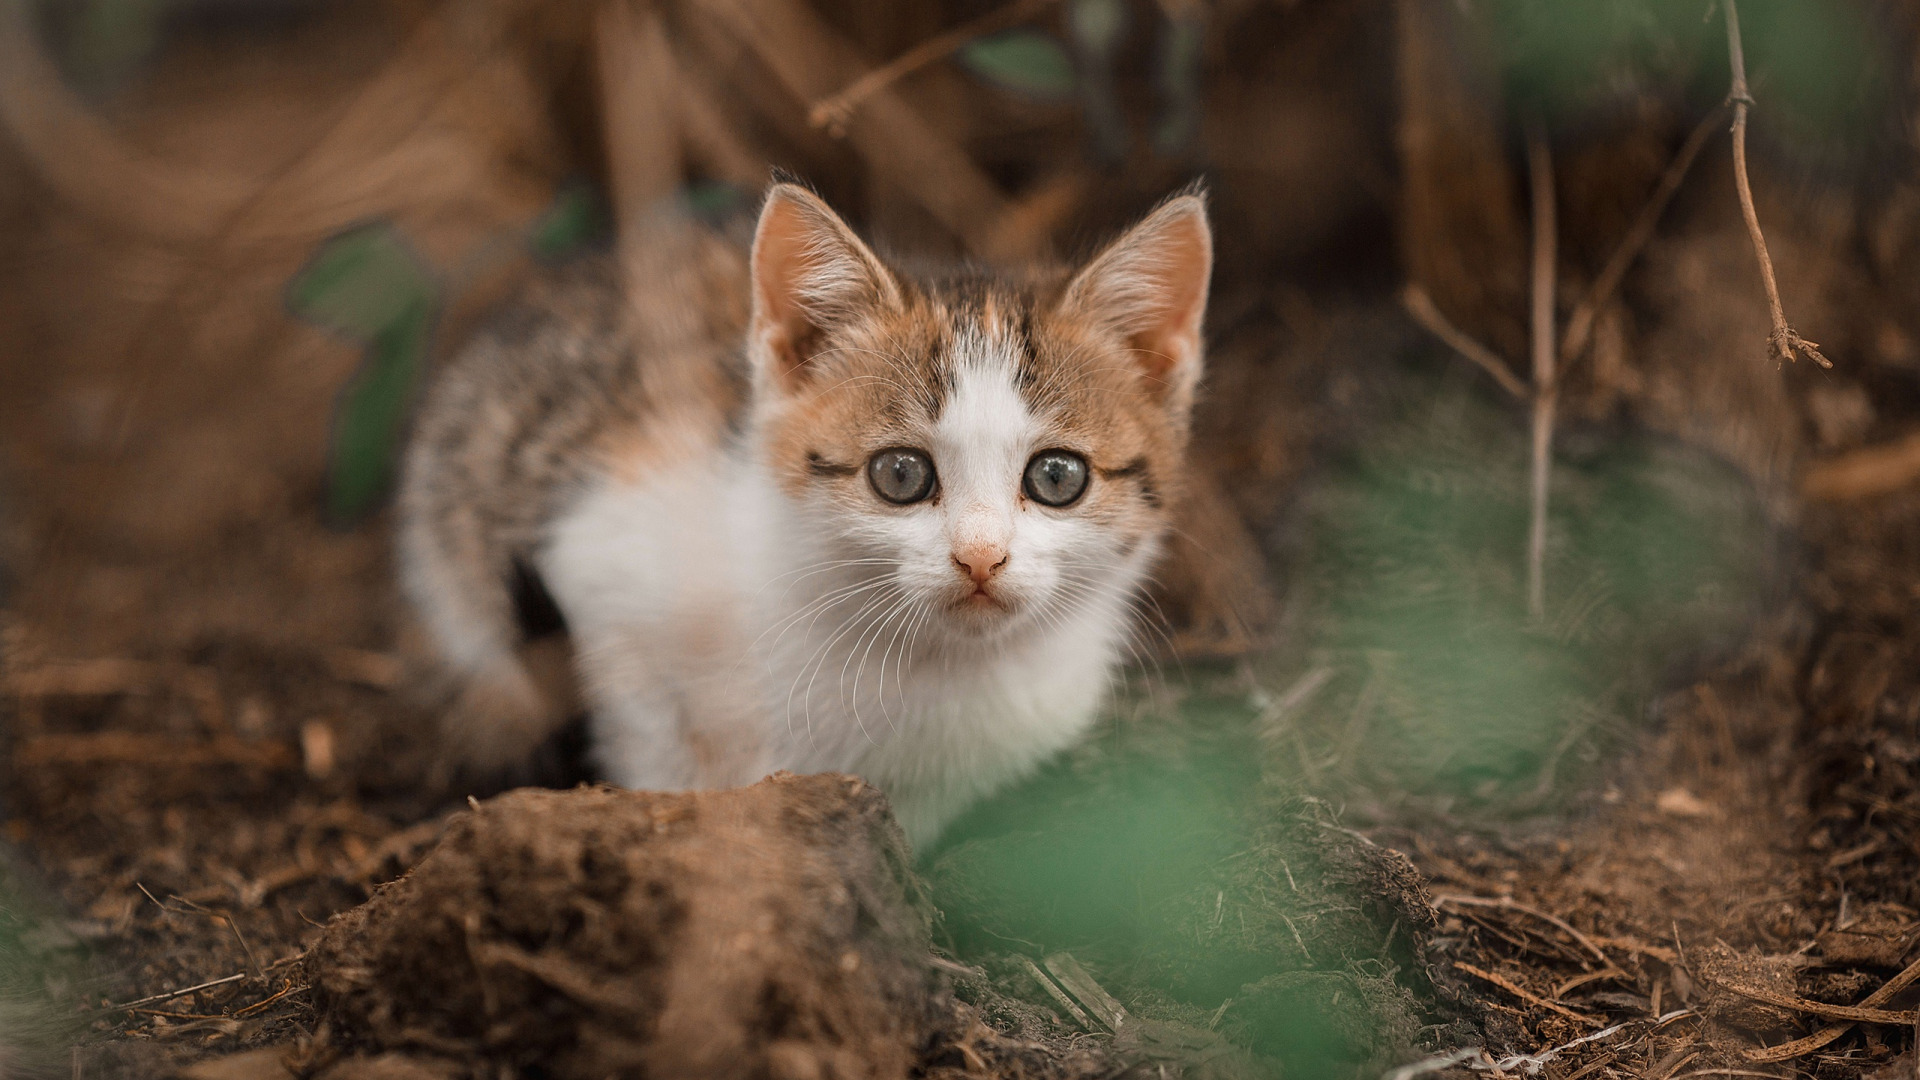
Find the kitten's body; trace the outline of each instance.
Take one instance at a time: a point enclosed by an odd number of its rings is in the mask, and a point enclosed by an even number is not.
[[[598,766],[616,783],[652,789],[747,784],[776,769],[856,771],[888,791],[912,840],[923,844],[967,804],[1072,743],[1092,720],[1130,630],[1131,606],[1160,546],[1163,491],[1178,479],[1199,342],[1194,296],[1176,311],[1185,355],[1141,369],[1125,357],[1142,330],[1139,278],[1161,264],[1112,264],[1103,280],[1048,271],[1014,282],[974,274],[917,283],[882,265],[810,195],[778,188],[762,221],[750,273],[721,239],[663,221],[631,297],[603,270],[581,269],[458,361],[427,406],[403,493],[402,565],[406,583],[441,651],[468,687],[454,711],[455,750],[483,766],[505,765],[551,720],[513,656],[511,604],[501,584],[516,559],[537,572],[564,614],[573,638]],[[924,453],[938,486],[910,504],[881,498],[866,465],[889,446]],[[1034,502],[1022,472],[1051,447],[1084,456],[1087,489],[1067,506]],[[1197,199],[1170,216],[1204,302],[1206,240]]]

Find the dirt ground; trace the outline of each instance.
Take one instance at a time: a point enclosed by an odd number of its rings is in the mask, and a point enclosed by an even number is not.
[[[1661,669],[1628,710],[1485,789],[1418,789],[1395,767],[1369,765],[1352,720],[1365,687],[1341,684],[1281,741],[1282,707],[1319,665],[1299,523],[1343,456],[1384,428],[1366,389],[1466,370],[1398,310],[1399,253],[1364,209],[1336,276],[1224,277],[1215,300],[1213,393],[1197,437],[1262,546],[1282,614],[1271,646],[1235,661],[1166,662],[1131,679],[1106,732],[1032,786],[981,812],[917,865],[932,909],[936,1009],[912,1069],[929,1076],[1377,1075],[1395,1067],[1549,1077],[1919,1077],[1920,785],[1920,484],[1848,501],[1800,500],[1791,485],[1803,462],[1904,436],[1920,413],[1906,298],[1920,282],[1909,214],[1843,214],[1761,177],[1761,200],[1809,332],[1855,360],[1823,384],[1806,368],[1770,372],[1757,354],[1766,319],[1721,173],[1687,190],[1631,295],[1640,351],[1589,365],[1573,440],[1652,431],[1730,464],[1778,538],[1753,607],[1728,640]],[[0,861],[33,931],[18,948],[55,997],[47,1075],[160,1077],[241,1049],[292,1048],[306,1073],[330,1039],[305,962],[324,925],[418,863],[468,803],[426,791],[432,716],[413,691],[383,516],[349,530],[322,521],[327,413],[359,350],[280,314],[280,291],[309,249],[265,238],[238,250],[134,241],[61,201],[9,147],[0,155],[0,602]],[[263,175],[294,168],[333,113],[263,124],[269,102],[354,86],[371,66],[352,32],[331,24],[244,65],[175,66],[118,118],[157,150],[206,146]],[[1202,815],[1196,832],[1162,839],[1188,877],[1073,923],[1032,879],[996,868],[1048,864],[1060,842],[1155,835],[1114,819],[1110,794],[1140,761],[1230,781],[1196,802],[1179,792],[1168,813]],[[568,170],[562,152],[502,157],[485,195],[397,208],[431,252],[451,252],[537,213]],[[1169,878],[1168,863],[1061,870],[1060,888],[1136,889]],[[1089,979],[1144,1021],[1145,1037],[1073,1012]],[[1850,258],[1901,219],[1869,289]],[[1316,257],[1283,223],[1242,238]],[[525,268],[515,263],[472,288],[471,309]],[[559,747],[549,781],[569,787],[579,764]],[[1232,909],[1244,932],[1223,945],[1211,937]],[[1033,807],[1064,830],[1035,840]],[[305,68],[274,63],[302,50],[327,59]]]

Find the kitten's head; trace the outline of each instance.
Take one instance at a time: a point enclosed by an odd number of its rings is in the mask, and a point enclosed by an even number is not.
[[[1128,603],[1156,553],[1172,491],[1182,474],[1189,414],[1202,363],[1202,324],[1211,266],[1211,238],[1203,199],[1192,194],[1171,199],[1078,270],[1044,269],[1013,277],[964,270],[943,278],[916,279],[883,262],[819,199],[797,186],[775,186],[759,219],[751,263],[753,313],[749,334],[758,442],[782,488],[821,533],[835,558],[853,559],[888,582],[931,632],[988,640],[1027,627],[1055,625],[1077,608]]]

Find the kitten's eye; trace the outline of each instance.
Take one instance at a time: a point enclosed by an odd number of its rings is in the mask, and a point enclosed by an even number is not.
[[[870,483],[877,494],[888,502],[905,505],[918,502],[928,497],[934,486],[935,475],[933,463],[923,452],[913,449],[898,448],[880,451],[871,459],[868,468]]]
[[[1063,507],[1076,501],[1086,489],[1088,481],[1088,465],[1082,457],[1064,450],[1048,450],[1033,456],[1025,471],[1023,486],[1027,495],[1034,500],[1048,506]]]

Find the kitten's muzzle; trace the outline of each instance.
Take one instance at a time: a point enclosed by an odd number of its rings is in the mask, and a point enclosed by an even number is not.
[[[1010,556],[1004,545],[980,544],[957,548],[951,555],[951,561],[965,582],[964,591],[955,604],[963,610],[983,611],[996,610],[1005,611],[1011,608],[991,589],[991,583],[1007,564]]]
[[[958,570],[978,587],[983,585],[1001,571],[1008,563],[1009,553],[1005,547],[994,545],[979,545],[954,550],[950,558]]]

